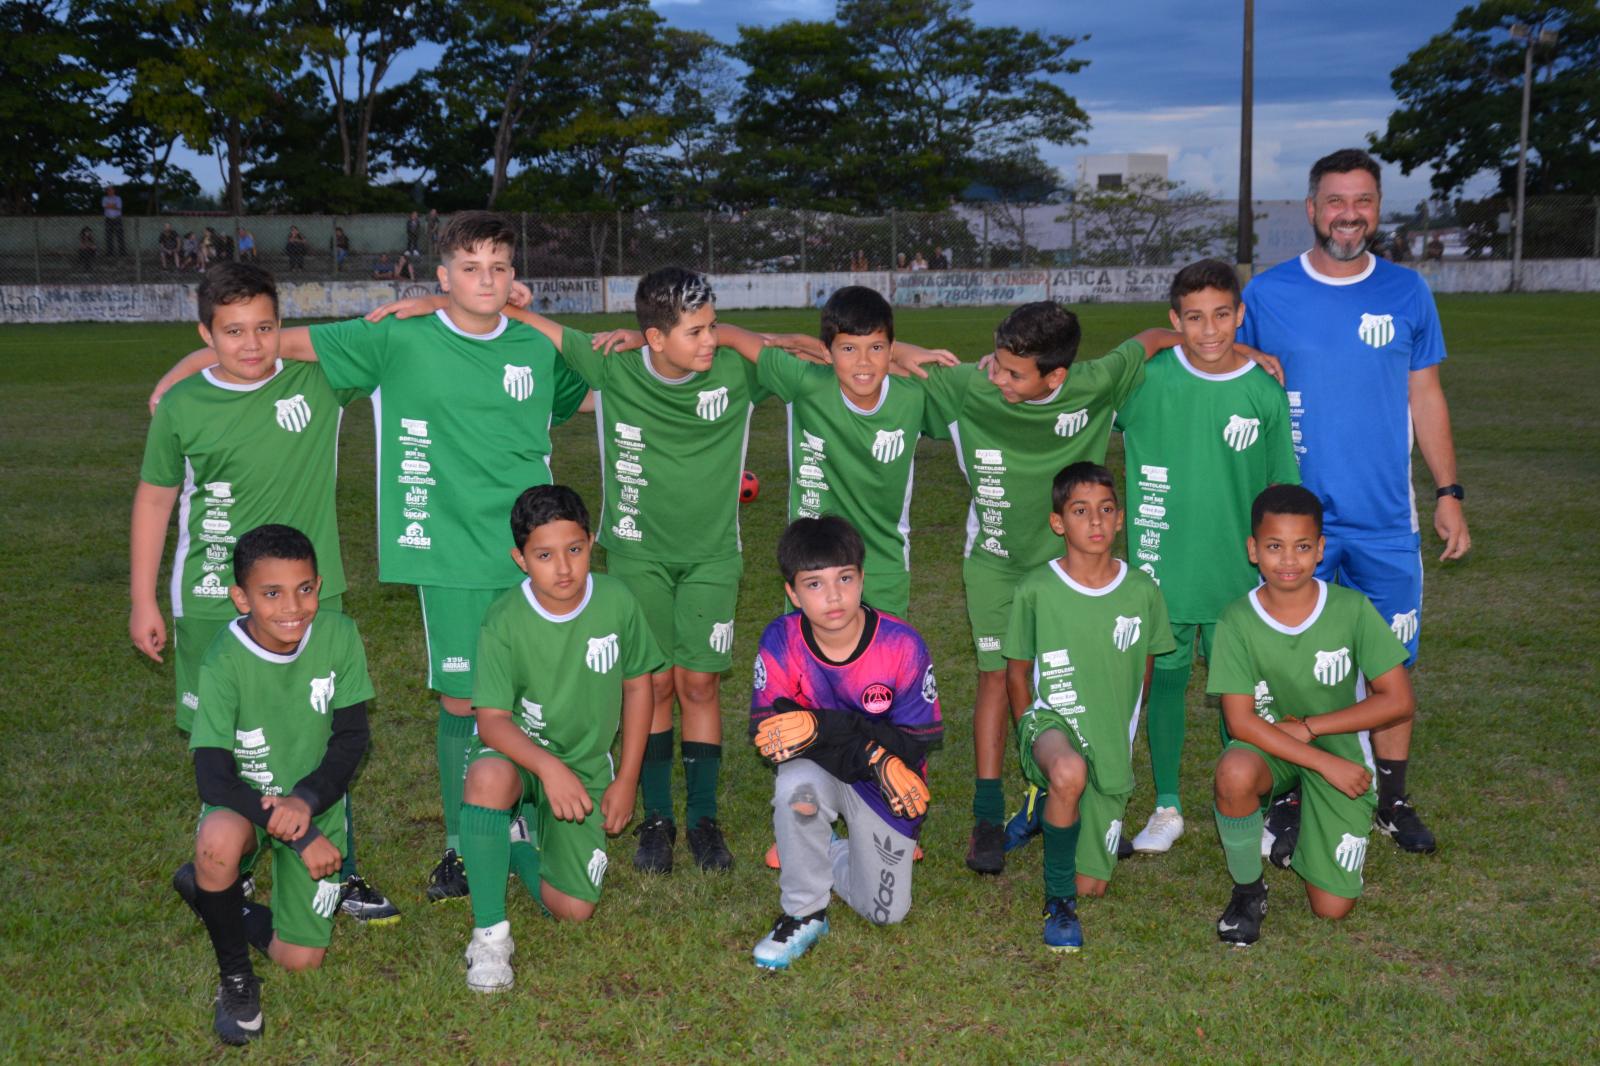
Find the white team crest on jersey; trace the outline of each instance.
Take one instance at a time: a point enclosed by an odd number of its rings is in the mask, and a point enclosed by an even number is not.
[[[596,888],[600,887],[608,865],[608,857],[602,849],[595,848],[587,865],[587,874],[592,883]]]
[[[1368,841],[1367,837],[1358,837],[1348,833],[1344,833],[1334,851],[1334,858],[1339,866],[1349,872],[1360,874],[1363,868],[1366,855]]]
[[[342,889],[342,883],[334,880],[322,879],[317,882],[312,896],[311,905],[314,912],[325,919],[331,919],[338,908]]]
[[[824,439],[813,434],[808,431],[802,430],[802,448],[820,453],[825,451],[826,444]]]
[[[1375,348],[1382,348],[1394,340],[1395,332],[1392,314],[1377,315],[1362,313],[1358,336],[1366,344]]]
[[[724,386],[712,390],[698,391],[696,413],[701,418],[708,421],[714,421],[721,417],[728,407],[728,388]]]
[[[937,684],[933,667],[930,663],[924,674],[921,691],[924,701],[931,704],[937,702],[938,698]]]
[[[759,692],[767,687],[768,679],[767,670],[763,656],[758,652],[755,660],[752,683],[753,691]]]
[[[1234,451],[1242,451],[1255,443],[1259,436],[1260,418],[1248,418],[1238,415],[1231,415],[1223,433],[1223,439]]]
[[[335,685],[336,671],[330,670],[328,676],[319,678],[313,677],[310,681],[310,689],[309,700],[311,708],[319,714],[326,715],[330,709],[331,702],[335,694]]]
[[[1408,643],[1416,637],[1419,629],[1419,622],[1417,609],[1392,615],[1390,623],[1391,629],[1398,640],[1404,643]]]
[[[531,732],[540,731],[545,727],[545,723],[541,704],[535,703],[525,698],[519,698],[522,705],[522,715],[526,729]]]
[[[1105,849],[1111,856],[1116,854],[1122,830],[1122,820],[1113,819],[1108,826],[1104,837]]]
[[[903,428],[890,431],[876,430],[876,435],[871,449],[873,457],[881,463],[889,463],[900,457],[905,451],[905,432]]]
[[[311,411],[303,394],[297,394],[289,398],[275,401],[276,421],[279,426],[292,433],[301,433],[307,426],[311,418]]]
[[[533,394],[534,384],[531,367],[504,364],[503,387],[508,396],[519,402],[525,401]]]
[[[1116,617],[1113,633],[1113,642],[1119,651],[1126,651],[1139,639],[1142,620],[1141,616],[1120,616]]]
[[[1314,677],[1323,684],[1331,686],[1339,683],[1347,677],[1351,668],[1351,659],[1348,646],[1329,651],[1315,651]]]
[[[726,654],[732,649],[734,620],[731,619],[713,623],[709,639],[709,647],[718,654]]]
[[[1257,716],[1270,723],[1276,720],[1271,708],[1274,701],[1266,681],[1261,680],[1256,683],[1254,691],[1254,709]]]
[[[608,673],[616,664],[619,654],[618,635],[614,633],[601,637],[588,639],[585,660],[587,666],[599,674]]]
[[[1066,412],[1059,415],[1054,427],[1054,433],[1059,436],[1071,438],[1087,426],[1089,419],[1088,410],[1084,408],[1074,412]]]

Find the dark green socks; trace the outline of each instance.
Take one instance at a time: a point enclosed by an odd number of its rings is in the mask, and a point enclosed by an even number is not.
[[[1000,778],[989,778],[977,777],[975,781],[975,787],[972,810],[974,820],[1002,824],[1006,819],[1002,786]]]
[[[506,885],[510,870],[511,850],[509,839],[511,812],[461,803],[459,809],[461,857],[470,874],[472,889],[470,898],[474,924],[478,928],[488,928],[506,919]]]
[[[1179,773],[1186,723],[1185,696],[1192,667],[1186,664],[1182,669],[1153,669],[1148,703],[1146,727],[1157,806],[1182,809],[1179,797]]]
[[[660,816],[670,818],[673,810],[671,787],[673,744],[674,732],[670,729],[648,735],[642,762],[640,783],[645,817]]]
[[[474,734],[475,718],[456,716],[448,713],[441,703],[436,734],[436,749],[440,781],[440,792],[447,847],[463,854],[461,847],[461,808],[468,746]]]
[[[1058,827],[1046,821],[1042,821],[1043,851],[1043,871],[1046,899],[1071,898],[1076,896],[1076,852],[1081,826],[1081,819],[1066,827]]]
[[[702,818],[715,820],[718,813],[717,792],[720,770],[722,745],[683,740],[680,745],[686,780],[686,803],[685,822],[688,827],[696,826]]]
[[[1260,880],[1264,872],[1260,850],[1264,817],[1259,809],[1250,815],[1238,818],[1223,815],[1219,810],[1215,810],[1215,819],[1230,875],[1236,884],[1247,885]]]

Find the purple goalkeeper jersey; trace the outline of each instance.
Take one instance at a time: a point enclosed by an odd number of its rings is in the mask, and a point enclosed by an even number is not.
[[[807,708],[849,711],[888,723],[910,738],[925,744],[940,738],[943,728],[934,670],[924,641],[913,627],[897,617],[867,608],[867,623],[860,643],[849,659],[838,663],[825,658],[811,638],[809,625],[800,612],[789,613],[771,622],[763,632],[756,657],[752,690],[752,718],[757,720],[769,714],[775,700],[785,697]],[[914,838],[922,818],[908,819],[894,815],[873,781],[858,781],[852,786],[873,811],[898,831]],[[914,768],[926,776],[925,762]]]

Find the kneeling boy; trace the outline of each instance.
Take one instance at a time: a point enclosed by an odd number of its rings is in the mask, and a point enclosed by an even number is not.
[[[593,915],[607,866],[606,835],[621,833],[631,818],[652,707],[650,675],[661,668],[662,658],[637,601],[617,579],[589,573],[593,539],[586,505],[572,489],[548,484],[523,491],[511,511],[512,557],[528,578],[499,597],[486,613],[479,637],[474,697],[478,734],[469,752],[461,821],[464,860],[473,871],[470,894],[474,926],[466,956],[468,988],[488,993],[511,986],[513,942],[506,914],[506,889],[512,856],[512,814],[527,802],[535,824],[516,827],[533,837],[516,872],[525,885],[557,919],[580,922]],[[621,726],[620,766],[614,766],[609,749]]]
[[[1220,697],[1229,740],[1215,772],[1217,826],[1234,886],[1232,897],[1216,928],[1222,941],[1242,948],[1258,940],[1267,902],[1260,850],[1264,801],[1297,787],[1301,790],[1301,828],[1291,867],[1302,877],[1313,913],[1334,920],[1350,913],[1363,887],[1362,870],[1376,802],[1369,730],[1404,722],[1414,713],[1414,699],[1405,664],[1409,652],[1362,593],[1314,577],[1323,554],[1322,507],[1315,494],[1297,485],[1274,485],[1253,501],[1248,552],[1264,584],[1228,606],[1219,618],[1207,689]]]
[[[1125,807],[1133,788],[1131,745],[1153,658],[1175,648],[1165,603],[1153,579],[1110,554],[1123,519],[1110,471],[1095,463],[1081,462],[1062,469],[1053,480],[1050,528],[1065,539],[1065,555],[1029,573],[1016,592],[1003,648],[1012,713],[1018,720],[1019,762],[1029,783],[1048,792],[1043,804],[1045,907],[1044,941],[1051,950],[1075,951],[1083,945],[1082,931],[1076,912],[1076,895],[1103,896],[1115,866]]]
[[[365,702],[374,695],[355,622],[335,611],[318,616],[319,577],[312,541],[293,527],[267,524],[240,536],[234,551],[231,598],[242,615],[214,639],[200,667],[198,700],[190,742],[203,810],[196,837],[195,860],[174,874],[174,887],[204,921],[217,956],[221,978],[213,1025],[224,1043],[242,1044],[261,1035],[260,987],[249,960],[249,943],[289,970],[319,967],[329,943],[342,888],[337,876],[345,846],[345,793],[369,740]],[[274,852],[272,908],[244,902],[241,879],[269,839]]]
[[[865,546],[859,533],[844,519],[831,515],[794,521],[779,540],[778,556],[788,596],[799,610],[776,619],[762,633],[755,664],[751,718],[753,743],[778,768],[773,803],[782,915],[753,951],[757,966],[784,969],[829,930],[825,911],[832,891],[874,925],[903,921],[911,902],[912,858],[929,799],[924,756],[928,745],[943,734],[933,665],[923,640],[910,625],[861,603]],[[833,838],[832,824],[843,817],[849,838]]]

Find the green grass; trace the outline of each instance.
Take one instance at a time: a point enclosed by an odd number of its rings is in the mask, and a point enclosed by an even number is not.
[[[1193,687],[1183,789],[1191,830],[1169,856],[1124,863],[1107,899],[1082,906],[1089,948],[1078,957],[1050,956],[1039,942],[1039,847],[1015,855],[1001,878],[980,881],[961,864],[970,819],[972,662],[958,577],[965,495],[948,445],[923,442],[919,459],[912,620],[924,631],[939,668],[948,742],[931,760],[934,801],[908,922],[878,930],[837,905],[833,933],[787,976],[756,972],[747,952],[776,915],[776,879],[759,861],[770,838],[769,777],[744,741],[749,659],[780,592],[771,559],[785,504],[781,409],[759,409],[748,461],[766,488],[744,514],[748,558],[734,668],[725,681],[724,819],[738,863],[731,876],[708,878],[683,867],[668,879],[644,881],[630,869],[632,836],[615,841],[602,908],[586,927],[555,926],[513,885],[518,981],[512,994],[482,999],[464,989],[461,957],[470,920],[464,904],[430,910],[420,892],[441,845],[433,747],[434,710],[423,687],[417,602],[410,589],[377,585],[372,556],[372,442],[364,410],[352,410],[342,447],[341,518],[352,588],[345,602],[368,641],[375,686],[374,745],[357,787],[363,870],[405,910],[398,928],[364,930],[342,919],[324,970],[290,977],[263,966],[267,1031],[255,1061],[1061,1061],[1580,1061],[1600,1047],[1596,784],[1600,779],[1596,526],[1600,525],[1599,302],[1585,296],[1441,297],[1452,357],[1445,370],[1475,547],[1468,561],[1440,566],[1430,552],[1412,791],[1443,843],[1435,857],[1407,856],[1375,837],[1361,906],[1338,926],[1310,918],[1294,875],[1276,871],[1265,939],[1248,953],[1223,949],[1212,931],[1229,885],[1208,812],[1215,711]],[[196,342],[192,326],[84,325],[0,329],[5,474],[0,529],[5,674],[0,777],[0,1061],[196,1061],[221,1057],[208,1025],[215,964],[203,932],[166,883],[188,852],[196,803],[185,745],[172,726],[172,674],[136,655],[126,638],[126,524],[147,422],[142,401],[159,372]],[[984,349],[998,310],[903,312],[901,335],[973,356]],[[556,476],[597,500],[593,424],[584,415],[556,433]],[[1166,317],[1159,306],[1083,307],[1088,353]],[[812,313],[730,313],[755,328],[814,328]],[[1140,825],[1152,802],[1141,739],[1130,823]],[[1419,499],[1432,498],[1419,460]]]

